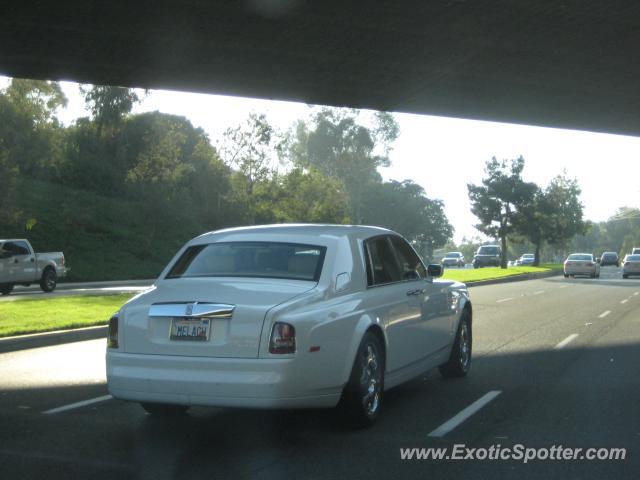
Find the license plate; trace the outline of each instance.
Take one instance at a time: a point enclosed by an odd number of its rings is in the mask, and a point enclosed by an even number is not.
[[[173,340],[200,341],[209,341],[211,323],[210,319],[174,318],[173,317],[171,326],[170,339]]]

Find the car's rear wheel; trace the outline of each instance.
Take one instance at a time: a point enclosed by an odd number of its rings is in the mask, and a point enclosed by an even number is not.
[[[564,278],[568,278],[569,276],[569,274],[564,274]]]
[[[13,291],[14,285],[12,284],[0,284],[0,294],[4,295],[8,295]]]
[[[629,278],[628,277],[628,275],[623,274],[622,278],[625,279]]]
[[[141,405],[144,410],[151,415],[160,417],[162,416],[167,417],[171,416],[175,416],[183,414],[188,410],[189,406],[185,405],[166,404],[160,403],[156,403],[142,402]]]
[[[364,336],[359,346],[350,377],[342,396],[339,407],[346,423],[351,426],[358,428],[371,426],[379,416],[382,404],[384,385],[384,376],[385,360],[381,342],[377,335],[369,331]]]
[[[472,346],[472,339],[471,316],[466,309],[462,315],[454,344],[452,348],[449,360],[445,363],[439,366],[439,370],[442,376],[447,378],[456,377],[461,377],[466,376],[471,366]]]
[[[56,288],[57,282],[57,276],[55,271],[51,268],[46,268],[43,273],[40,283],[40,288],[45,292],[52,292]]]

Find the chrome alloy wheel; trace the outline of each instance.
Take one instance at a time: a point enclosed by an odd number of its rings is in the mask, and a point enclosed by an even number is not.
[[[461,324],[461,327],[459,341],[459,357],[460,365],[465,372],[469,367],[470,360],[471,356],[471,349],[470,338],[469,325],[466,321]]]
[[[362,357],[362,372],[360,380],[362,395],[362,403],[368,415],[374,415],[378,410],[380,403],[382,380],[381,364],[376,344],[368,343]]]

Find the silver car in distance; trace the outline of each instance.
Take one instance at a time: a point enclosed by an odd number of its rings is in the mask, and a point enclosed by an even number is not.
[[[592,278],[600,278],[600,266],[592,254],[584,253],[573,253],[568,256],[564,263],[564,277],[581,275],[588,276]]]
[[[472,334],[472,309],[467,288],[460,283],[435,279],[443,272],[439,265],[425,266],[409,243],[402,236],[380,227],[324,225],[273,225],[222,230],[204,234],[188,242],[174,257],[151,289],[133,298],[110,320],[106,361],[108,389],[114,397],[139,402],[152,415],[185,411],[190,405],[260,408],[338,407],[348,422],[359,427],[372,424],[380,414],[384,392],[436,366],[445,377],[466,376],[471,364]]]

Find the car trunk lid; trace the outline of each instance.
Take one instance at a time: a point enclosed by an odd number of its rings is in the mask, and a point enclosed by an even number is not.
[[[280,279],[210,277],[205,278],[181,278],[160,281],[155,289],[146,293],[126,306],[123,312],[124,350],[129,353],[234,358],[258,358],[261,334],[266,314],[273,307],[315,288],[316,282]]]

